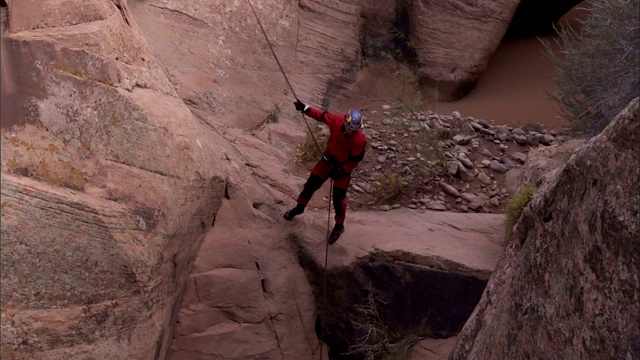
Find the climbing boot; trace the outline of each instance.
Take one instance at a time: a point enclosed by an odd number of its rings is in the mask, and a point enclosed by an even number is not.
[[[335,243],[344,231],[344,229],[345,229],[343,224],[335,224],[335,225],[329,237],[328,241],[329,245]]]
[[[293,208],[285,212],[283,216],[285,220],[291,220],[296,216],[303,213],[306,206],[299,204]]]

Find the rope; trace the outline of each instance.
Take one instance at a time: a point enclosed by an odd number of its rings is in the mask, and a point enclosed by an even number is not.
[[[329,245],[328,240],[330,235],[329,231],[330,227],[331,207],[333,183],[333,179],[330,180],[329,202],[327,226],[327,233],[325,243],[325,259],[324,268],[323,291],[322,299],[323,303],[322,308],[322,316],[324,317],[326,313],[326,297],[327,277],[328,255],[328,247]],[[256,12],[250,0],[247,0],[271,52],[295,99],[299,101],[294,89],[289,80],[279,60]],[[309,125],[303,112],[301,112],[301,115],[312,139],[319,152],[322,153],[322,149],[316,139]],[[320,324],[320,360],[323,360],[323,343],[322,339],[324,318]]]
[[[263,35],[273,56],[276,61],[278,66],[288,85],[294,97],[298,101],[300,101],[297,96],[294,89],[289,80],[278,58],[259,18],[250,0],[247,0],[255,17]],[[316,139],[303,113],[301,111],[301,115],[303,119],[311,137],[319,152],[322,153],[322,149]]]
[[[323,332],[322,332],[325,319],[326,319],[326,302],[327,275],[328,259],[329,241],[328,241],[330,234],[329,230],[330,228],[331,208],[333,184],[333,179],[330,180],[329,199],[329,205],[327,221],[327,228],[325,246],[324,276],[323,277],[323,293],[322,297],[323,301],[322,308],[322,314],[323,318],[320,325],[320,360],[324,359],[323,358],[323,343],[322,338]]]

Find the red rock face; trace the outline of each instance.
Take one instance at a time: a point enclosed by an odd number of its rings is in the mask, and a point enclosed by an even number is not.
[[[42,77],[35,65],[35,59],[31,49],[26,43],[3,36],[1,44],[2,48],[1,58],[1,105],[1,125],[3,129],[8,129],[15,125],[22,125],[36,122],[38,117],[38,111],[31,102],[31,98],[43,99],[46,95]],[[5,33],[6,22],[2,20],[2,32]],[[6,14],[7,10],[5,6],[2,11],[3,18]]]
[[[433,98],[433,92],[437,91],[437,97],[444,101],[454,101],[466,95],[474,86],[492,55],[497,48],[519,2],[514,0],[502,1],[472,1],[434,2],[418,1],[400,2],[400,6],[406,14],[410,23],[409,32],[419,66],[419,72],[422,78],[423,94]]]
[[[185,283],[204,233],[211,226],[225,189],[219,155],[226,146],[217,134],[201,125],[178,98],[126,13],[126,3],[118,8],[112,1],[92,0],[61,7],[59,2],[22,1],[3,6],[2,73],[2,269],[3,329],[2,358],[56,358],[146,359],[166,357]]]
[[[552,179],[543,183],[508,238],[506,253],[498,265],[474,314],[468,321],[450,359],[491,358],[553,358],[561,354],[567,358],[634,358],[638,356],[638,342],[640,310],[636,295],[640,292],[640,248],[639,243],[640,219],[638,209],[640,194],[637,180],[640,176],[640,153],[639,101],[637,97],[598,135],[577,151]]]
[[[291,155],[305,132],[291,105],[292,95],[244,2],[134,1],[130,12],[127,1],[91,0],[63,1],[13,0],[3,10],[2,69],[2,240],[3,358],[189,359],[205,353],[222,358],[307,359],[317,355],[318,342],[314,335],[315,304],[312,290],[288,241],[293,233],[321,240],[324,217],[318,216],[291,227],[281,224],[281,205],[293,200],[304,180],[292,168]],[[361,64],[359,5],[346,1],[254,1],[277,53],[301,100],[324,105],[354,78]],[[501,3],[487,15],[480,4],[466,12],[445,8],[433,14],[417,3],[415,39],[424,42],[415,50],[426,80],[451,85],[451,94],[479,74],[506,23],[512,2]],[[433,43],[430,35],[442,32],[416,25],[430,16],[452,19],[454,25],[442,24],[448,31],[459,28],[484,34],[471,49],[458,42],[465,36],[444,31]],[[461,23],[453,14],[475,14],[489,25]],[[366,252],[358,248],[332,260],[348,262]],[[460,255],[449,242],[434,244],[449,256]],[[499,233],[500,219],[492,219],[490,233]],[[497,254],[496,246],[487,247],[491,262]],[[383,240],[394,237],[395,229],[390,228]],[[325,243],[312,244],[318,254]],[[407,250],[402,243],[389,250]],[[410,237],[425,233],[420,226]],[[461,61],[452,72],[451,61]]]

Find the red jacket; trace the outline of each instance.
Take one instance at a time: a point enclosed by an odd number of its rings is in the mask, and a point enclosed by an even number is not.
[[[356,133],[345,136],[342,131],[342,126],[345,120],[345,115],[333,114],[309,107],[304,114],[316,120],[316,121],[325,123],[328,127],[330,132],[325,153],[330,159],[338,162],[345,172],[349,173],[358,166],[359,162],[365,157],[366,138],[362,130],[359,129]]]

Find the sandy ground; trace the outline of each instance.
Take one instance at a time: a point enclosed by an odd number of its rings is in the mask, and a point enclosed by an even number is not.
[[[437,104],[436,112],[447,114],[458,110],[462,116],[470,116],[487,120],[492,123],[513,126],[518,126],[530,123],[534,123],[550,129],[563,127],[569,123],[561,116],[560,106],[548,96],[558,90],[553,78],[556,76],[554,67],[544,53],[544,48],[539,39],[533,37],[521,39],[507,40],[500,45],[474,90],[464,98],[455,102]],[[544,38],[549,40],[550,36]]]
[[[530,123],[541,125],[544,129],[558,129],[567,127],[569,122],[562,113],[560,106],[549,96],[558,90],[554,79],[558,76],[553,65],[547,56],[541,41],[552,41],[557,35],[550,34],[537,37],[535,36],[505,40],[501,43],[475,87],[467,96],[457,101],[426,104],[430,110],[443,114],[449,114],[453,111],[458,111],[461,115],[484,119],[497,125],[519,126]],[[333,103],[334,110],[344,111],[350,108],[378,108],[383,104],[393,100],[394,94],[390,93],[390,84],[395,80],[390,75],[392,71],[381,71],[377,66],[367,68],[359,75],[358,82],[345,94]],[[581,21],[587,16],[586,4],[581,3],[564,16],[559,22],[559,27],[568,26],[578,29]]]
[[[454,102],[425,103],[426,108],[442,114],[449,114],[453,111],[458,111],[462,115],[486,120],[491,123],[513,126],[519,126],[529,123],[534,123],[549,129],[556,129],[565,127],[570,123],[562,116],[560,107],[549,95],[558,90],[554,81],[555,69],[544,53],[544,47],[537,37],[507,40],[498,48],[488,67],[473,91],[464,98]],[[389,85],[400,81],[395,74],[396,68],[390,64],[371,64],[360,73],[356,83],[343,95],[332,104],[332,111],[343,111],[353,108],[368,110],[380,109],[382,105],[394,102],[398,97],[395,87]],[[544,38],[551,39],[551,35]]]

